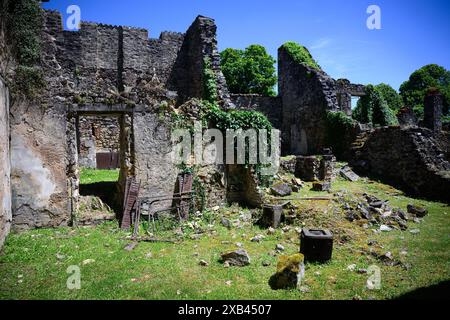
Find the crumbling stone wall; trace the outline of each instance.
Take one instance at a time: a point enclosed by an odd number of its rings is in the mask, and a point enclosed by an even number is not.
[[[325,145],[326,133],[326,110],[338,110],[338,105],[336,93],[335,81],[325,73],[295,61],[285,49],[281,47],[278,52],[279,82],[279,90],[283,105],[282,120],[282,155],[304,155],[319,154]]]
[[[282,124],[282,102],[280,97],[273,97],[265,96],[254,94],[232,94],[231,99],[233,103],[237,109],[258,111],[265,115],[276,129],[280,129]]]
[[[241,205],[253,207],[262,207],[264,201],[262,193],[259,189],[256,174],[249,168],[247,168],[243,165],[238,165],[227,165],[226,171],[227,187],[227,201],[230,203],[238,203]]]
[[[365,86],[360,84],[355,84],[351,83],[348,79],[337,79],[336,82],[336,91],[339,109],[345,113],[350,116],[352,114],[352,110],[351,101],[352,97],[361,97],[365,95]]]
[[[2,78],[0,76],[0,249],[2,248],[4,241],[10,230],[12,218],[11,203],[10,169],[10,144],[9,140],[10,136],[9,131],[9,92]]]
[[[424,128],[413,128],[386,127],[373,130],[368,137],[358,157],[354,162],[355,168],[362,172],[376,176],[414,195],[421,196],[448,202],[450,201],[450,163],[446,161],[444,151],[439,147],[439,143],[434,136],[431,130]]]
[[[220,103],[223,108],[235,108],[231,101],[225,78],[221,70],[220,61],[220,56],[217,45],[216,30],[217,28],[213,19],[201,16],[198,16],[188,30],[185,36],[184,41],[171,76],[171,88],[178,91],[179,102],[184,102],[191,98],[204,98],[204,81],[203,77],[205,65],[204,57],[210,59],[211,68],[216,77],[217,88],[217,92]]]

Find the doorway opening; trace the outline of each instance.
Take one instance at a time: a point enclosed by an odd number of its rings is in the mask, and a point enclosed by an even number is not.
[[[127,113],[75,112],[69,116],[69,128],[70,132],[69,145],[72,149],[71,165],[69,171],[72,193],[72,218],[80,225],[96,224],[108,220],[120,219],[122,212],[122,207],[125,181],[128,176],[133,175],[133,159],[131,115]]]

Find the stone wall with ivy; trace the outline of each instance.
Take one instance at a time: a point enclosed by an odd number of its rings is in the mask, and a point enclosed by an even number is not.
[[[282,101],[280,97],[272,97],[253,94],[232,94],[231,97],[232,100],[237,109],[242,110],[251,110],[260,112],[266,116],[271,123],[274,128],[280,129],[282,124]]]
[[[225,109],[235,108],[231,101],[225,78],[221,70],[220,61],[220,56],[217,45],[217,27],[214,20],[210,18],[202,16],[198,16],[186,33],[183,44],[181,48],[172,74],[171,83],[172,88],[178,92],[180,101],[184,102],[193,97],[201,99],[205,97],[205,69],[209,69],[214,79],[216,86],[216,93],[219,105]]]

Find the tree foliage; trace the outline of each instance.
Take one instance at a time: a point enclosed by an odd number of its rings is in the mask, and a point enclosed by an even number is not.
[[[311,54],[307,48],[298,44],[299,43],[291,42],[287,42],[281,47],[286,50],[293,59],[298,63],[306,64],[307,65],[318,70],[321,70],[321,68],[318,64],[313,58]]]
[[[366,95],[360,98],[358,102],[357,106],[353,112],[353,118],[362,123],[368,124],[372,124],[374,126],[383,126],[394,125],[398,124],[398,121],[393,110],[390,109],[386,101],[383,97],[381,90],[376,87],[372,85],[367,85],[365,91]]]
[[[390,85],[383,83],[379,84],[374,87],[382,94],[382,96],[386,102],[390,109],[396,113],[403,107],[403,102],[401,97],[396,90],[391,87]]]
[[[403,83],[400,88],[400,94],[403,99],[403,101],[407,106],[411,107],[419,118],[423,118],[424,101],[427,91],[431,88],[436,88],[444,95],[444,114],[449,114],[450,98],[450,71],[441,66],[434,64],[429,64],[419,69],[412,73],[408,80]]]
[[[275,64],[275,59],[267,53],[265,47],[258,45],[252,45],[243,50],[229,48],[221,52],[221,60],[222,70],[227,82],[228,87],[232,93],[249,94],[275,95],[274,87],[277,81],[274,64]]]

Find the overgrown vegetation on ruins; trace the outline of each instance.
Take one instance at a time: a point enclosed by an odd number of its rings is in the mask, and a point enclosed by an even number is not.
[[[267,53],[265,48],[260,45],[252,45],[243,50],[229,48],[221,52],[221,62],[222,70],[227,82],[229,89],[232,93],[247,94],[259,94],[269,96],[275,96],[274,87],[277,81],[276,71],[274,65],[276,60]]]
[[[395,115],[403,106],[403,102],[401,97],[396,90],[391,87],[390,85],[383,83],[376,85],[375,87],[381,94],[383,98],[386,102],[388,106],[394,113]]]
[[[419,69],[412,73],[408,80],[403,83],[400,87],[400,94],[402,97],[405,105],[413,109],[418,118],[423,118],[424,110],[424,106],[423,102],[428,90],[431,88],[437,88],[444,97],[444,108],[443,112],[444,116],[448,115],[450,111],[450,71],[441,66],[434,64],[429,64]]]
[[[17,62],[17,67],[15,71],[15,78],[12,87],[16,94],[22,93],[29,97],[32,97],[38,94],[40,89],[44,87],[43,73],[39,65],[41,52],[40,34],[42,29],[42,15],[39,1],[31,0],[16,0],[8,2],[7,15],[8,20],[7,23],[8,37],[13,45],[14,54]]]
[[[327,111],[326,122],[327,120],[327,142],[330,147],[332,147],[333,151],[336,155],[342,155],[346,148],[345,142],[347,137],[352,134],[357,122],[343,112]]]
[[[298,44],[299,43],[291,42],[287,42],[281,47],[286,50],[294,60],[295,62],[304,64],[308,66],[318,70],[322,70],[318,63],[316,62],[307,48]]]
[[[366,95],[360,98],[357,104],[357,106],[353,112],[353,118],[362,123],[366,124],[370,124],[374,126],[386,126],[399,124],[394,111],[390,109],[379,88],[372,85],[367,85],[365,91]]]
[[[448,244],[449,240],[448,206],[438,203],[411,199],[392,187],[366,179],[356,182],[348,182],[340,178],[333,185],[333,192],[357,194],[370,193],[382,199],[390,199],[393,206],[404,208],[409,203],[427,207],[430,214],[420,223],[408,222],[411,230],[419,229],[420,233],[396,230],[386,233],[375,233],[345,219],[345,214],[332,200],[314,203],[295,201],[297,222],[287,228],[283,227],[270,234],[243,218],[252,215],[254,211],[233,206],[192,216],[189,221],[174,226],[168,221],[161,224],[159,237],[176,239],[176,243],[155,243],[141,242],[131,251],[123,249],[131,243],[127,239],[128,233],[117,229],[117,223],[113,222],[94,227],[39,229],[9,236],[4,247],[4,255],[0,256],[0,274],[3,284],[0,288],[0,299],[293,299],[297,300],[322,299],[391,299],[419,288],[436,284],[449,278],[448,262],[449,258]],[[278,255],[272,254],[277,243],[283,243],[286,255],[299,251],[297,227],[303,227],[302,221],[307,226],[328,227],[332,225],[337,237],[333,253],[333,260],[324,265],[307,264],[303,290],[271,290],[266,282],[276,269]],[[235,247],[239,241],[252,257],[251,265],[243,268],[235,267],[225,268],[219,261],[220,253]],[[358,272],[372,265],[381,267],[381,290],[368,290],[365,285],[370,275]],[[65,270],[71,265],[78,265],[82,270],[81,290],[67,290],[66,284],[68,275]],[[307,183],[301,196],[329,195],[308,191],[312,183]],[[222,217],[232,221],[232,228],[228,229],[220,223]],[[251,242],[252,237],[261,233],[265,237],[259,242]],[[383,254],[391,252],[393,260],[383,260]],[[199,260],[207,261],[209,266],[200,266]],[[193,237],[201,231],[200,238]]]

